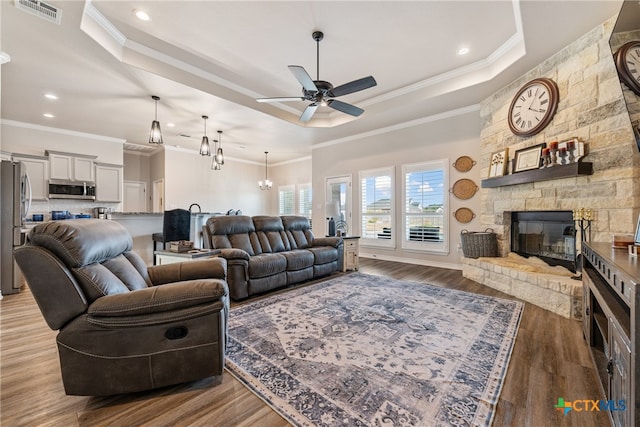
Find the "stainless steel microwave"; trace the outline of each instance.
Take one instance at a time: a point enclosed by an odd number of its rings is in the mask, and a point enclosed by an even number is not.
[[[70,199],[91,200],[95,200],[95,183],[93,182],[67,181],[50,179],[49,182],[49,199]]]

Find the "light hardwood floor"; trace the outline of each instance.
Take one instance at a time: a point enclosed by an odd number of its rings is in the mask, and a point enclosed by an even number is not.
[[[61,381],[55,339],[57,333],[47,327],[29,291],[25,289],[21,294],[6,296],[0,303],[0,425],[5,426],[237,426],[287,426],[287,422],[225,371],[223,376],[154,391],[108,397],[87,397],[65,396]],[[559,396],[566,400],[599,399],[600,395],[587,346],[582,336],[580,324],[526,303],[512,357],[497,408],[494,426],[609,426],[605,412],[571,412],[565,416],[553,407]],[[411,280],[493,296],[512,298],[499,292],[464,278],[460,271],[365,259],[361,259],[361,272],[399,279]]]

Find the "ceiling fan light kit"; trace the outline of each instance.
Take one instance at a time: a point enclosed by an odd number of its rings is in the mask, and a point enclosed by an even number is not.
[[[261,98],[257,99],[258,102],[277,102],[300,101],[311,101],[298,120],[305,123],[311,119],[319,106],[326,106],[349,115],[356,117],[360,116],[365,110],[333,98],[353,93],[373,87],[378,84],[372,76],[366,77],[346,83],[342,85],[335,87],[328,81],[320,80],[319,73],[319,42],[323,39],[324,35],[322,31],[315,31],[311,34],[317,45],[317,77],[314,81],[302,66],[292,65],[287,67],[302,86],[302,90],[303,96],[293,97],[283,97]]]

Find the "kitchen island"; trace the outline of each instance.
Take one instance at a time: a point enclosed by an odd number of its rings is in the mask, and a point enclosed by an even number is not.
[[[111,214],[111,219],[123,225],[129,232],[133,239],[133,250],[141,256],[148,266],[153,264],[154,250],[154,246],[152,238],[152,234],[162,232],[163,228],[163,213],[141,212],[115,212]],[[191,213],[190,240],[194,242],[194,248],[203,248],[202,231],[202,227],[210,216],[222,215],[220,213],[200,212]]]

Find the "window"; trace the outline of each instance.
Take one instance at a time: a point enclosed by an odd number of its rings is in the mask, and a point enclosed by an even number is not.
[[[312,218],[312,188],[311,184],[298,184],[298,214],[305,217],[309,219],[310,225]]]
[[[393,229],[394,219],[394,207],[395,203],[393,191],[394,187],[394,176],[395,172],[393,167],[379,169],[360,172],[361,192],[360,218],[361,232],[361,245],[369,246],[395,247],[395,233]]]
[[[279,215],[295,215],[295,185],[288,185],[286,186],[279,186]]]
[[[403,177],[403,233],[402,246],[406,249],[443,253],[448,253],[448,208],[447,204],[448,192],[448,160],[444,159],[420,164],[405,165],[402,167]]]

